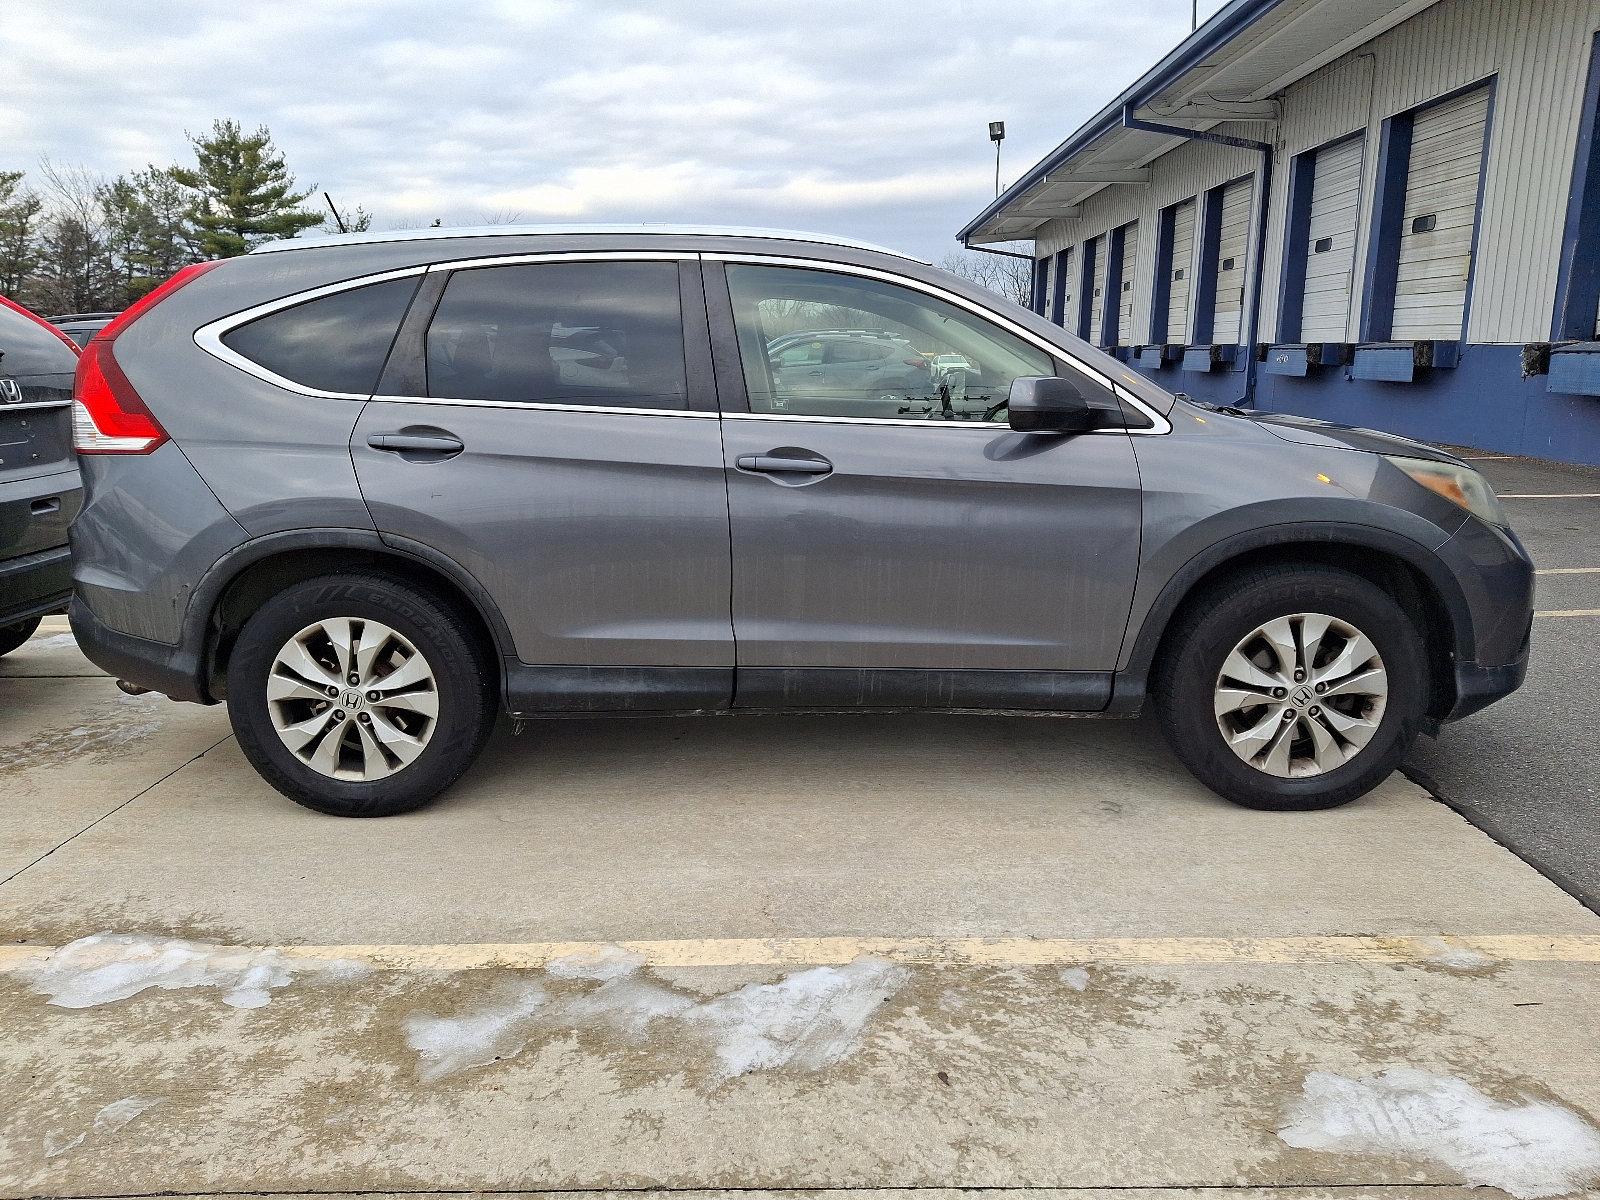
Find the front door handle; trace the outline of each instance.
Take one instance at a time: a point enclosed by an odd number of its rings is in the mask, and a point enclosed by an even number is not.
[[[465,445],[460,439],[447,434],[386,433],[370,435],[367,439],[367,445],[373,449],[392,452],[443,455],[454,455],[463,451]]]
[[[799,474],[822,475],[830,473],[834,466],[827,460],[820,458],[798,457],[766,454],[762,455],[741,455],[736,458],[736,466],[743,471],[767,474]]]

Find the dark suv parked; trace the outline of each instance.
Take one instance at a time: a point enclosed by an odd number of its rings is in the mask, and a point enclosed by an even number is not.
[[[79,368],[74,415],[88,498],[75,527],[74,630],[89,656],[110,671],[183,700],[226,700],[242,749],[270,783],[302,804],[346,816],[394,813],[426,803],[469,767],[501,708],[519,716],[748,710],[921,709],[1131,715],[1151,696],[1175,750],[1205,783],[1240,804],[1281,809],[1328,807],[1364,793],[1392,769],[1421,729],[1470,713],[1519,686],[1528,653],[1533,570],[1485,481],[1464,462],[1416,442],[1291,418],[1208,408],[1177,398],[1037,316],[936,269],[886,251],[809,235],[699,230],[519,230],[495,227],[273,243],[243,258],[191,267],[91,341]],[[1002,398],[976,420],[947,411],[862,415],[872,389],[790,411],[771,348],[798,327],[893,338],[959,367]]]
[[[71,441],[69,408],[78,348],[39,316],[0,296],[0,656],[25,644],[45,614],[65,608],[71,588],[67,531],[81,500],[81,487]]]

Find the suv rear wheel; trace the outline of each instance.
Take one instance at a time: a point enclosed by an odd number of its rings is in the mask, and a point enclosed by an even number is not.
[[[244,626],[231,656],[228,673],[229,717],[244,753],[267,781],[289,798],[318,811],[341,816],[385,816],[420,808],[445,790],[473,763],[492,727],[495,711],[494,678],[468,624],[442,599],[385,575],[354,573],[319,577],[290,587],[264,603]]]
[[[1384,590],[1347,571],[1311,565],[1289,565],[1248,571],[1198,598],[1180,619],[1156,675],[1159,716],[1174,752],[1205,785],[1235,803],[1258,809],[1303,810],[1334,807],[1364,795],[1394,770],[1418,735],[1428,699],[1423,639],[1410,617]]]

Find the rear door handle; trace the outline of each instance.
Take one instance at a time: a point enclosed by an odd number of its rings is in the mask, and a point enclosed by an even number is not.
[[[451,455],[460,453],[464,448],[464,443],[453,435],[443,434],[439,435],[396,433],[370,435],[367,440],[368,447],[383,451]]]
[[[61,502],[59,496],[45,499],[36,499],[30,504],[31,513],[35,515],[46,515],[58,512],[61,506]]]
[[[773,455],[741,455],[736,458],[736,466],[741,470],[758,473],[776,473],[821,475],[830,473],[833,469],[831,462],[820,458],[807,458]]]

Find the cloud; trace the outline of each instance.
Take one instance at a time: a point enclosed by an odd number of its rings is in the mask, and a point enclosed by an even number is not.
[[[62,5],[52,0],[8,0],[6,22],[6,87],[0,91],[0,168],[31,168],[41,156],[111,174],[188,157],[185,135],[222,116],[269,126],[300,180],[375,213],[379,227],[479,219],[512,210],[530,219],[674,220],[812,226],[883,241],[937,258],[952,246],[954,231],[991,199],[993,162],[984,124],[1007,120],[1006,174],[1022,171],[1106,102],[1187,31],[1188,3],[1036,0],[806,0],[476,0],[277,0],[268,6],[221,2]]]

